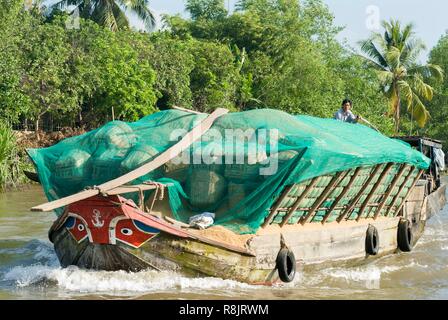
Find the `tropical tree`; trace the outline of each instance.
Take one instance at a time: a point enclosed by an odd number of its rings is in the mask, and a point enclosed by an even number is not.
[[[73,13],[77,12],[81,18],[92,20],[105,27],[113,31],[125,28],[129,28],[129,20],[126,15],[127,11],[141,19],[145,26],[146,31],[151,31],[155,25],[155,19],[154,15],[148,7],[150,2],[147,0],[85,0],[61,0],[50,6],[50,10],[65,10],[69,9]]]
[[[425,46],[419,39],[415,37],[414,27],[411,23],[402,27],[399,21],[392,20],[389,22],[383,21],[382,25],[385,30],[383,36],[379,33],[373,33],[369,39],[360,42],[362,52],[366,54],[364,57],[370,65],[376,72],[381,86],[381,90],[390,102],[389,115],[393,116],[395,124],[395,133],[398,134],[400,127],[400,117],[403,100],[407,109],[411,116],[411,123],[413,118],[420,127],[424,127],[428,120],[430,115],[424,104],[424,100],[431,101],[434,94],[434,88],[427,83],[431,78],[435,78],[439,80],[443,79],[443,72],[440,66],[432,64],[419,64],[417,60]]]
[[[447,123],[448,115],[448,78],[445,77],[444,81],[431,83],[434,87],[437,93],[435,97],[428,105],[428,109],[431,113],[432,119],[428,129],[430,136],[442,140],[448,141],[448,121]],[[441,66],[445,74],[448,73],[448,32],[446,32],[440,39],[437,45],[431,50],[429,58],[430,63],[433,63]]]
[[[224,6],[224,0],[187,0],[186,7],[190,14],[192,19],[195,20],[202,19],[215,20],[224,18],[228,13]]]

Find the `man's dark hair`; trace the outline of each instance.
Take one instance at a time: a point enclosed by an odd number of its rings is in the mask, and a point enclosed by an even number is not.
[[[347,103],[349,103],[351,107],[352,105],[352,101],[349,99],[344,99],[342,103],[342,106],[346,104]]]

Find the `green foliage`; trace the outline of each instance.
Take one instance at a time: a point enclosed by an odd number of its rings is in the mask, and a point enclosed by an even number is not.
[[[115,31],[126,29],[129,29],[129,20],[125,13],[130,13],[129,12],[141,20],[148,31],[152,30],[155,25],[155,18],[153,14],[148,8],[149,4],[149,0],[130,0],[126,1],[104,0],[61,0],[50,5],[51,11],[67,10],[70,8],[72,16],[76,14],[83,19],[89,19],[110,30]]]
[[[54,24],[43,24],[35,24],[32,32],[27,37],[29,41],[21,47],[23,54],[27,58],[27,62],[24,66],[22,80],[22,90],[29,98],[29,106],[26,115],[33,120],[39,121],[42,116],[50,111],[55,114],[61,112],[63,113],[73,109],[77,102],[72,96],[65,93],[65,79],[70,78],[70,72],[66,62],[69,56],[69,48],[67,45],[66,33],[62,27]]]
[[[195,20],[203,19],[210,20],[216,20],[224,18],[227,14],[227,11],[224,6],[224,0],[187,0],[186,8],[190,14],[192,19]]]
[[[428,110],[430,111],[432,118],[428,129],[428,133],[435,138],[448,141],[448,78],[445,77],[443,81],[432,81],[430,84],[434,87],[435,93],[434,99],[428,104]],[[431,50],[429,63],[439,65],[446,76],[448,74],[448,33],[447,33],[441,37],[437,45]]]
[[[169,106],[175,105],[188,107],[192,107],[192,93],[190,87],[190,75],[194,67],[194,58],[191,52],[189,42],[171,38],[167,33],[160,33],[152,36],[152,49],[147,53],[146,58],[156,73],[155,89],[158,91],[158,100],[157,104],[159,108],[165,108]]]
[[[28,26],[33,18],[23,10],[23,3],[19,0],[0,0],[0,118],[5,119],[9,122],[17,122],[20,116],[28,109],[29,97],[21,91],[21,81],[22,67],[25,61],[22,57],[20,48],[23,41],[22,35],[26,34],[29,30]]]
[[[0,120],[0,191],[4,191],[8,187],[14,184],[17,180],[20,175],[19,167],[18,150],[16,142],[16,138],[10,126]]]
[[[423,102],[432,100],[434,94],[433,89],[428,83],[432,77],[440,80],[443,76],[442,71],[439,66],[431,64],[423,65],[419,65],[416,60],[420,53],[425,48],[423,43],[415,37],[412,23],[402,27],[399,21],[392,20],[389,22],[383,21],[384,35],[375,32],[369,39],[361,42],[361,50],[367,55],[366,60],[376,72],[383,92],[390,102],[389,114],[394,117],[395,125],[395,133],[398,134],[400,127],[400,117],[402,106],[402,101],[405,102],[406,109],[412,117],[411,124],[414,119],[421,128],[425,126],[430,116]]]
[[[126,32],[113,33],[107,30],[103,30],[97,38],[92,42],[92,46],[88,50],[89,54],[93,56],[93,63],[96,67],[100,79],[99,86],[91,97],[95,115],[101,114],[105,115],[109,113],[111,107],[113,107],[117,118],[130,121],[134,121],[155,111],[156,93],[153,87],[155,80],[155,73],[148,61],[139,57],[138,51],[133,48],[129,40],[133,40],[133,35]]]
[[[381,77],[362,59],[335,39],[341,29],[335,25],[333,16],[322,0],[240,0],[236,11],[228,13],[222,0],[190,0],[185,3],[192,19],[185,19],[180,16],[164,16],[165,29],[149,34],[132,31],[119,23],[122,11],[107,12],[105,4],[113,5],[114,1],[78,2],[81,17],[79,29],[66,28],[68,14],[56,11],[49,17],[42,17],[38,9],[24,10],[22,0],[0,0],[0,118],[15,123],[24,119],[37,120],[49,116],[59,122],[96,127],[111,119],[112,107],[116,119],[135,120],[158,110],[177,105],[205,112],[222,106],[235,111],[269,107],[297,114],[307,114],[331,118],[345,97],[354,100],[354,110],[387,134],[393,132],[393,121],[387,117],[388,102],[379,88],[387,89],[387,76]],[[413,51],[402,44],[413,37],[412,28],[404,27],[401,33],[390,29],[384,45],[401,49],[400,62],[412,75],[413,108],[419,99],[433,95],[427,84],[435,87],[435,94],[445,89],[426,79],[432,66],[425,68],[413,64],[415,54],[421,46],[415,41]],[[445,114],[431,104],[429,108],[435,119]],[[434,54],[434,64],[442,58],[444,48]],[[147,1],[131,1],[126,5],[136,8]],[[397,60],[397,52],[392,51],[387,58],[392,62]],[[409,92],[400,83],[403,98],[409,97]],[[83,9],[100,4],[90,15]],[[62,8],[70,2],[61,1],[57,6]],[[433,100],[441,102],[443,94]],[[101,20],[101,15],[110,17]]]
[[[195,66],[190,75],[191,87],[193,95],[193,101],[195,109],[206,112],[213,110],[219,107],[234,109],[234,105],[238,73],[231,50],[226,46],[218,43],[199,41],[192,41],[191,46],[191,51],[195,62]]]

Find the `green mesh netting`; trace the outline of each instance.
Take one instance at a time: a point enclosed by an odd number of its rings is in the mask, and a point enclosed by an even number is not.
[[[403,142],[386,137],[363,125],[345,123],[330,119],[323,119],[306,116],[293,116],[277,110],[262,109],[224,115],[216,120],[211,129],[180,156],[156,170],[133,181],[132,185],[151,180],[169,184],[168,193],[173,216],[177,219],[186,222],[191,215],[207,211],[216,213],[215,223],[225,226],[239,233],[254,233],[263,222],[269,209],[285,185],[302,182],[311,178],[360,166],[368,166],[386,162],[407,163],[422,169],[429,168],[430,159]],[[153,114],[133,123],[117,121],[111,122],[98,129],[79,136],[66,139],[51,147],[42,149],[29,149],[28,152],[36,167],[48,200],[54,200],[80,191],[87,187],[97,185],[118,177],[144,164],[174,144],[206,116],[175,110],[168,110]],[[137,194],[125,195],[138,201]]]

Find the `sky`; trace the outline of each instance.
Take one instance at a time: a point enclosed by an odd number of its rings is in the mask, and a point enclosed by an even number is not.
[[[440,38],[448,29],[448,20],[446,17],[448,10],[448,1],[442,0],[324,0],[335,17],[335,25],[346,27],[337,37],[342,43],[345,39],[350,47],[357,48],[357,41],[367,38],[372,31],[378,31],[379,21],[392,18],[397,19],[404,23],[410,22],[414,23],[417,36],[423,40],[427,47],[426,51],[420,58],[423,63],[427,59],[430,49],[435,46]],[[180,14],[186,17],[189,15],[185,12],[185,0],[149,0],[150,7],[156,13]],[[238,0],[225,0],[231,10]]]

